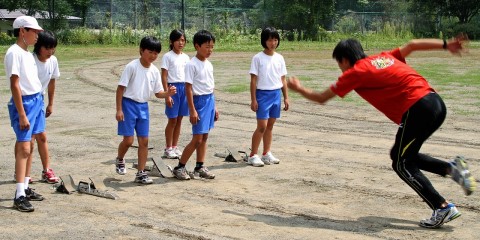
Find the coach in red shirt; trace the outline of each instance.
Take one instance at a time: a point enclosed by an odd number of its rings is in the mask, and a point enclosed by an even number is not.
[[[442,99],[422,76],[406,64],[405,58],[414,51],[420,50],[443,49],[447,50],[454,54],[460,54],[467,39],[463,34],[449,41],[434,39],[424,39],[412,40],[405,45],[390,51],[371,56],[366,56],[360,43],[354,39],[341,40],[335,48],[332,55],[337,62],[342,74],[335,83],[322,92],[316,92],[302,86],[298,78],[291,76],[287,84],[290,89],[299,93],[309,100],[323,104],[335,96],[343,97],[353,90],[391,120],[399,126],[394,145],[391,150],[392,167],[401,179],[405,182],[433,209],[432,217],[420,221],[420,226],[428,228],[437,228],[461,215],[453,203],[449,203],[435,189],[429,180],[420,170],[426,171],[444,176],[449,175],[462,186],[466,194],[470,195],[475,189],[476,181],[468,171],[468,167],[463,157],[458,156],[451,162],[444,161],[419,153],[421,146],[444,122],[446,115],[446,108]]]

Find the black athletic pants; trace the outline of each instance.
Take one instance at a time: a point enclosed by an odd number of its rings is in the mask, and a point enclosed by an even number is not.
[[[445,176],[450,167],[450,163],[419,153],[419,151],[423,143],[441,126],[445,119],[446,115],[446,108],[444,103],[440,96],[433,92],[428,94],[415,103],[403,116],[397,132],[395,143],[391,150],[392,167],[401,179],[405,182],[433,209],[438,209],[445,200],[434,188],[431,183],[420,170],[421,170]]]

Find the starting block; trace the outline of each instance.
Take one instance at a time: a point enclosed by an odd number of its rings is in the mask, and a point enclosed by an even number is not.
[[[160,164],[157,164],[156,160],[152,158],[148,158],[147,161],[150,161],[154,164],[150,166],[148,165],[145,166],[145,171],[148,171],[150,176],[153,176],[165,178],[170,178],[174,177],[173,173],[173,169],[171,166],[164,163],[162,159],[158,160]],[[134,162],[132,167],[137,169],[138,168],[138,164]]]
[[[96,184],[90,177],[90,183],[83,181],[79,181],[78,185],[75,184],[73,179],[71,175],[61,176],[60,177],[61,182],[55,186],[56,191],[63,193],[70,194],[76,191],[80,193],[83,193],[96,196],[101,197],[107,198],[115,200],[119,198],[117,194],[110,192],[107,190],[102,190],[98,189],[99,187],[106,188],[102,181],[96,181]]]
[[[244,151],[238,151],[239,154],[240,155],[235,157],[229,149],[226,149],[226,152],[222,153],[217,152],[213,155],[216,157],[223,158],[225,159],[225,162],[238,162],[242,160],[246,162],[247,160],[248,162],[248,154]]]

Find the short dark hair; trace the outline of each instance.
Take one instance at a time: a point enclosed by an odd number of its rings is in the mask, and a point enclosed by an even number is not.
[[[44,30],[38,34],[38,38],[36,44],[35,43],[33,52],[38,55],[40,52],[41,47],[45,47],[47,49],[56,48],[58,41],[57,43],[57,39],[52,31],[46,30]]]
[[[175,29],[173,30],[172,30],[169,36],[170,44],[169,48],[171,49],[169,50],[173,50],[173,42],[177,41],[178,40],[183,36],[185,39],[186,41],[186,37],[184,31],[180,29]]]
[[[20,29],[21,28],[15,28],[13,31],[14,38],[15,37],[19,37]],[[28,31],[32,28],[25,27],[24,29],[27,31]]]
[[[193,43],[195,47],[195,44],[201,45],[206,42],[213,41],[215,44],[215,38],[213,34],[206,30],[200,30],[194,35],[193,39]]]
[[[343,59],[347,59],[350,63],[352,66],[359,60],[367,57],[367,56],[364,52],[363,48],[359,41],[355,39],[345,39],[347,40],[342,40],[338,43],[334,49],[332,54],[332,58],[334,58],[339,62],[343,61],[341,60]]]
[[[273,27],[267,27],[261,31],[261,45],[265,48],[267,48],[266,42],[269,38],[273,38],[278,40],[278,42],[276,47],[277,49],[280,43],[280,37],[278,31]]]
[[[151,36],[146,36],[142,38],[140,44],[140,49],[145,50],[156,51],[154,52],[160,53],[161,51],[161,44],[159,40],[155,37]]]

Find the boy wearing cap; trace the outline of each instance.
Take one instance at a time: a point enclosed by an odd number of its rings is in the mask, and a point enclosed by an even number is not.
[[[33,56],[28,50],[28,46],[36,44],[39,32],[44,30],[39,25],[35,18],[28,16],[22,16],[15,19],[13,23],[14,35],[17,39],[15,43],[7,50],[4,61],[6,76],[10,83],[10,89],[12,93],[12,97],[8,103],[8,108],[12,127],[16,135],[15,151],[15,158],[16,192],[14,200],[14,207],[20,211],[25,212],[34,212],[34,208],[29,201],[40,201],[44,198],[39,194],[35,193],[28,185],[30,178],[31,163],[28,159],[31,153],[31,142],[32,136],[44,132],[45,128],[45,114],[43,108],[42,91],[42,85],[38,77],[37,67]]]

